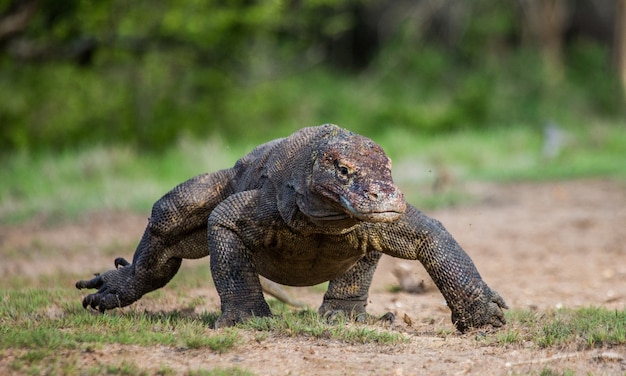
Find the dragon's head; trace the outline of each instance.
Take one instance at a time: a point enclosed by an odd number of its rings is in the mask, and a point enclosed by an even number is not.
[[[317,204],[325,209],[318,211],[329,213],[326,217],[330,220],[349,217],[368,222],[390,222],[399,219],[406,209],[406,204],[403,195],[393,182],[391,171],[391,161],[384,152],[382,148],[370,139],[340,128],[334,125],[325,125],[328,131],[321,137],[313,155],[312,173],[307,183],[309,192],[316,198]]]

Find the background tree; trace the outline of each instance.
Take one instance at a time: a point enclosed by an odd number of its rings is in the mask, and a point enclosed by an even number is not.
[[[129,143],[145,149],[162,149],[183,135],[202,137],[218,134],[229,139],[259,139],[286,133],[296,127],[327,121],[347,121],[352,129],[384,132],[384,127],[404,127],[422,132],[453,131],[468,127],[498,127],[511,121],[541,127],[547,119],[574,121],[591,115],[624,117],[623,90],[609,64],[612,48],[619,75],[624,76],[623,17],[623,1],[590,0],[573,2],[561,0],[504,2],[493,0],[399,1],[371,0],[209,1],[193,0],[105,0],[94,2],[75,0],[0,0],[0,148],[5,152],[46,148],[58,149],[96,143]]]

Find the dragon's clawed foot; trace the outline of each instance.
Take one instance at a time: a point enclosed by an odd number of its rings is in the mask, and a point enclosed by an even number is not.
[[[346,316],[346,313],[342,310],[329,310],[325,312],[320,316],[329,324],[334,324],[338,322],[340,320],[345,320]],[[360,318],[360,320],[364,321],[365,319],[366,314],[361,314],[354,318],[357,322]]]
[[[485,285],[478,299],[468,304],[466,309],[452,309],[452,321],[460,332],[465,332],[471,328],[477,328],[490,325],[495,328],[501,327],[506,324],[506,319],[503,310],[509,308],[501,296],[495,291]]]
[[[392,329],[396,318],[395,314],[391,312],[386,313],[380,317],[377,317],[365,312],[355,313],[353,310],[351,314],[347,313],[344,310],[336,309],[325,311],[321,316],[326,322],[330,324],[334,324],[341,321],[347,318],[351,318],[358,323],[362,323],[373,324],[377,322],[380,322],[384,324],[389,324],[389,328]]]
[[[76,288],[81,289],[98,289],[97,293],[89,294],[83,299],[82,304],[84,308],[90,307],[103,312],[107,310],[126,306],[137,300],[141,295],[137,292],[136,281],[132,265],[122,258],[117,258],[114,262],[116,269],[100,274],[96,274],[95,277],[89,280],[83,280],[76,282]]]
[[[346,318],[350,318],[358,322],[367,322],[371,316],[365,311],[366,300],[354,300],[332,299],[327,299],[325,298],[323,303],[317,313],[329,323],[333,323],[337,322],[339,318],[343,317]]]
[[[257,317],[270,317],[272,314],[269,307],[265,301],[262,299],[254,303],[249,300],[245,307],[238,307],[235,305],[228,305],[229,307],[222,306],[222,313],[215,323],[215,329],[231,327],[243,321]]]
[[[273,315],[266,301],[265,301],[259,285],[258,292],[248,292],[242,291],[239,293],[234,293],[227,296],[221,296],[221,314],[214,325],[215,329],[230,327],[246,320],[258,317],[269,317]]]
[[[495,291],[490,289],[490,298],[487,304],[487,317],[486,324],[491,325],[494,327],[500,327],[506,324],[506,319],[503,310],[509,308],[506,303],[500,295]]]
[[[394,325],[396,319],[396,315],[392,312],[389,311],[379,318],[378,317],[378,321],[380,321],[384,323],[388,323],[391,329],[393,327],[393,323]]]

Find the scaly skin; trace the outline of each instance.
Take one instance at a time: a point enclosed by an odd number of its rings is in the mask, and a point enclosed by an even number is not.
[[[340,312],[355,316],[365,313],[369,288],[378,260],[383,253],[396,257],[420,261],[437,285],[452,311],[452,321],[460,331],[487,325],[498,327],[506,323],[502,310],[507,307],[502,298],[485,284],[469,257],[439,222],[428,217],[407,203],[391,178],[391,162],[380,147],[371,140],[333,125],[328,125],[301,129],[289,137],[263,144],[238,161],[233,168],[197,176],[179,185],[155,203],[146,229],[130,264],[119,257],[115,262],[116,268],[89,280],[76,282],[77,288],[95,288],[99,290],[85,297],[82,305],[103,311],[129,305],[147,293],[166,285],[176,273],[183,259],[210,256],[211,272],[221,300],[222,313],[215,327],[230,326],[252,316],[270,316],[270,309],[263,297],[259,275],[283,285],[306,286],[331,281],[319,311],[324,315]]]

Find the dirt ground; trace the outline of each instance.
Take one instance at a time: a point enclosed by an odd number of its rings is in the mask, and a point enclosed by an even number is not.
[[[477,199],[473,205],[427,212],[443,223],[473,259],[486,282],[503,296],[511,308],[545,311],[561,307],[599,306],[621,310],[626,309],[626,183],[603,180],[583,180],[551,183],[471,184],[465,188]],[[376,314],[392,311],[400,318],[409,316],[412,326],[399,319],[393,329],[405,333],[410,339],[409,343],[395,346],[367,345],[349,345],[331,340],[273,337],[257,342],[253,333],[243,332],[244,342],[225,354],[217,354],[207,350],[185,350],[163,346],[149,348],[137,346],[110,345],[83,355],[83,366],[126,361],[152,371],[164,366],[182,372],[199,369],[240,367],[259,375],[361,375],[482,374],[489,375],[538,373],[545,368],[557,371],[571,370],[578,374],[626,375],[626,346],[580,351],[569,349],[539,349],[531,344],[491,345],[474,339],[477,334],[440,336],[437,331],[453,332],[448,307],[417,261],[410,263],[385,257],[378,268],[370,294],[369,312]],[[88,276],[94,272],[109,269],[115,256],[131,257],[133,250],[125,248],[139,239],[146,222],[145,216],[123,213],[101,213],[75,222],[58,224],[37,220],[18,226],[0,226],[0,276],[19,275],[37,276],[62,273]],[[430,288],[422,295],[390,291],[398,282],[392,272],[400,264],[408,266],[416,279],[424,279]],[[189,288],[189,298],[202,295],[206,304],[196,310],[218,311],[219,299],[213,288]],[[323,293],[301,288],[290,288],[289,292],[312,307],[320,306]],[[165,287],[162,309],[176,310],[167,297],[172,292]],[[8,370],[9,356],[0,360],[0,373]],[[188,268],[206,260],[185,261],[181,272]],[[140,300],[131,309],[152,309]],[[77,290],[77,302],[85,294]],[[30,250],[25,254],[14,254],[21,250]]]

